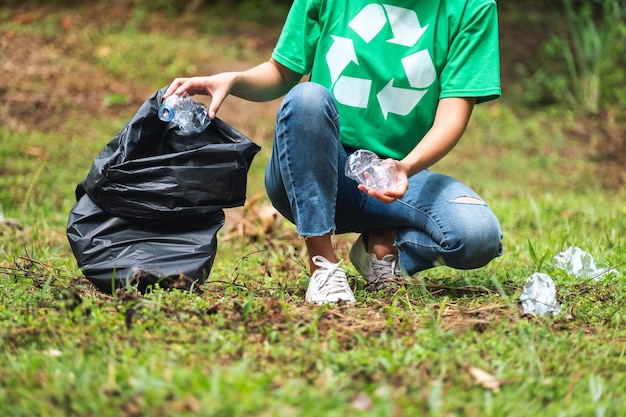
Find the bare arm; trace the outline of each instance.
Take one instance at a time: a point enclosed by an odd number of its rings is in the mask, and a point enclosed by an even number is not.
[[[406,171],[408,176],[413,175],[422,170],[430,167],[450,152],[456,145],[465,131],[469,121],[475,102],[475,98],[445,98],[440,100],[436,113],[434,122],[432,127],[420,142],[400,163],[401,167]]]
[[[268,101],[280,97],[285,94],[300,81],[302,75],[292,71],[270,58],[270,60],[247,70],[239,72],[226,72],[208,76],[175,79],[170,85],[164,94],[164,98],[173,94],[180,95],[187,91],[190,95],[201,94],[212,96],[211,103],[209,107],[209,117],[214,118],[222,103],[229,94],[252,101]]]
[[[382,201],[388,203],[400,198],[405,194],[408,188],[408,178],[413,175],[431,166],[448,154],[456,145],[465,131],[475,103],[475,98],[445,98],[440,100],[437,109],[433,126],[415,148],[404,158],[400,161],[396,161],[399,174],[398,185],[393,189],[385,191],[370,189],[360,186],[359,188]]]
[[[230,93],[238,97],[252,101],[266,101],[275,99],[284,95],[301,80],[302,75],[290,70],[272,59],[246,71],[238,74],[238,75]]]

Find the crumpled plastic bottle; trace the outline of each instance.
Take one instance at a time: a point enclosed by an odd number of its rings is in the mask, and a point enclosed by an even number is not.
[[[198,133],[202,131],[209,125],[211,121],[209,117],[207,108],[204,104],[193,101],[187,92],[180,96],[173,95],[164,100],[158,111],[158,115],[159,119],[165,122],[171,122],[178,125],[180,133],[185,134]]]
[[[610,272],[620,276],[619,272],[609,268],[599,268],[591,254],[588,253],[577,247],[570,247],[554,256],[555,266],[563,270],[569,275],[579,278],[589,278],[596,279]]]
[[[546,274],[537,272],[528,277],[523,287],[520,299],[524,314],[534,314],[542,316],[552,312],[553,315],[561,313],[561,308],[556,298],[556,287],[554,282],[550,276]]]
[[[373,188],[381,190],[389,189],[394,187],[397,181],[397,170],[396,166],[393,162],[380,159],[375,153],[370,151],[361,149],[354,152],[349,157],[345,167],[345,175],[350,178],[364,185],[368,188]]]

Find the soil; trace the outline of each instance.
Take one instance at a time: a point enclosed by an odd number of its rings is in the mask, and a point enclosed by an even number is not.
[[[80,119],[83,114],[99,114],[105,119],[118,117],[122,114],[132,114],[139,103],[143,102],[155,91],[152,86],[126,82],[120,78],[116,78],[94,63],[90,56],[85,56],[80,33],[78,25],[89,25],[98,28],[108,24],[110,19],[127,19],[132,13],[132,5],[119,0],[104,5],[96,3],[92,6],[81,8],[79,18],[74,10],[68,11],[67,16],[59,19],[58,26],[51,29],[50,34],[37,36],[18,29],[0,31],[0,52],[2,56],[0,86],[0,119],[13,130],[37,130],[42,131],[72,129],[72,124],[59,123],[59,118],[66,120]],[[54,10],[51,6],[35,8],[29,5],[12,8],[5,18],[18,26],[27,26],[51,13],[63,15],[63,11]],[[237,27],[237,37],[249,36],[250,40],[246,46],[270,53],[274,38],[270,30],[260,34],[249,27]],[[238,126],[246,124],[249,113],[244,102],[244,111],[238,112],[245,123],[232,119],[236,116],[226,108],[230,123]],[[102,106],[105,99],[119,93],[125,97],[123,101],[112,106]],[[155,16],[147,25],[152,27],[164,24],[173,24],[162,16]],[[254,110],[263,112],[263,106],[256,106]],[[209,69],[205,71],[216,71],[220,68]]]

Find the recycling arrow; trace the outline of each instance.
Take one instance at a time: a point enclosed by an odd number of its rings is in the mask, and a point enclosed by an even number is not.
[[[366,108],[368,105],[372,81],[370,80],[346,76],[341,76],[335,85],[333,90],[335,98],[342,104],[354,107],[362,108]]]
[[[387,22],[383,8],[379,5],[375,4],[369,4],[362,9],[351,21],[348,25],[368,44],[381,30]]]
[[[393,38],[387,40],[388,43],[410,48],[406,53],[411,53],[430,25],[421,26],[417,13],[414,10],[387,4],[370,3],[361,9],[347,25],[368,45],[383,29],[388,21]],[[394,77],[376,95],[385,120],[387,120],[389,113],[405,116],[413,110],[437,78],[436,69],[427,48],[399,59],[410,88],[393,87]],[[352,63],[360,65],[353,39],[335,35],[331,35],[333,41],[325,57],[329,69],[333,94],[338,102],[344,105],[359,108],[368,108],[373,82],[368,79],[343,75],[344,70]]]
[[[416,88],[427,88],[437,79],[436,70],[434,66],[428,50],[424,49],[408,56],[402,59],[401,61],[411,87]]]
[[[330,48],[326,56],[326,60],[330,71],[332,83],[335,83],[343,71],[349,64],[351,62],[358,64],[358,58],[357,58],[353,42],[351,39],[345,38],[339,36],[331,35],[334,42]]]
[[[385,4],[384,7],[387,12],[388,17],[394,38],[387,41],[388,42],[404,46],[411,47],[415,45],[424,33],[428,27],[428,25],[421,27],[418,17],[415,11],[412,10]]]
[[[422,97],[426,94],[427,90],[414,90],[394,87],[393,84],[394,80],[393,79],[376,95],[385,119],[386,120],[389,113],[393,113],[402,116],[406,115],[413,110]]]

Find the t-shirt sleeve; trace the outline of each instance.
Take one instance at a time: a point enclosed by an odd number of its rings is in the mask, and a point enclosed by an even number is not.
[[[478,2],[480,4],[473,9],[466,11],[461,20],[458,33],[454,36],[450,45],[447,62],[441,74],[441,83],[440,98],[459,97],[475,97],[478,103],[484,102],[498,98],[501,94],[500,81],[500,64],[497,7],[494,1]]]
[[[272,58],[286,67],[300,74],[304,75],[310,72],[312,67],[318,41],[320,36],[319,13],[319,5],[318,0],[295,0],[292,5],[286,21],[276,46],[272,54]]]

